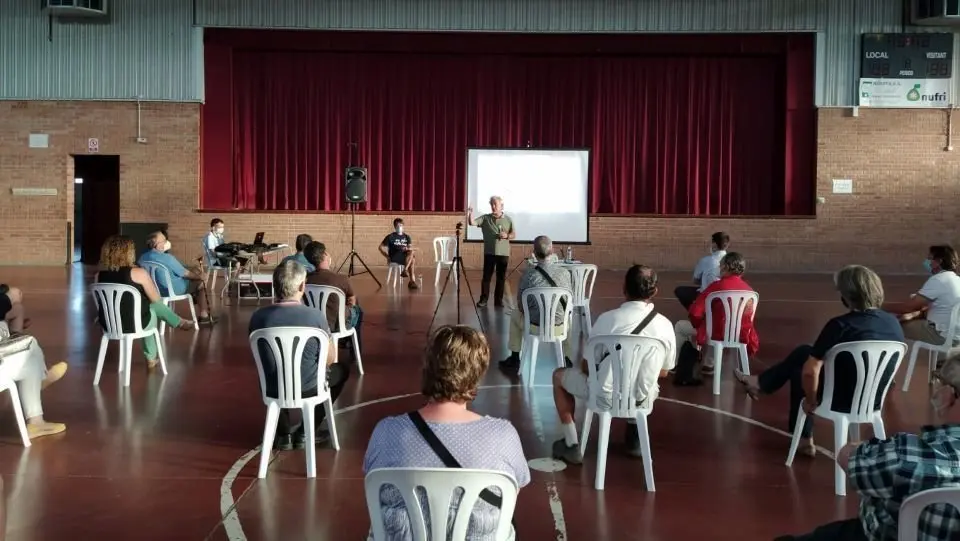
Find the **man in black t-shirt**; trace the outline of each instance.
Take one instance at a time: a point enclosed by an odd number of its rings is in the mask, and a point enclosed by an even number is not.
[[[800,407],[809,415],[819,405],[823,392],[823,363],[828,351],[838,344],[871,340],[904,342],[904,334],[897,318],[880,309],[884,296],[881,280],[871,269],[858,265],[843,267],[836,275],[835,282],[843,304],[849,311],[830,320],[821,331],[813,346],[805,345],[798,346],[781,362],[768,368],[757,376],[747,376],[738,370],[734,374],[751,398],[771,394],[790,382],[789,431],[794,432]],[[840,411],[851,407],[857,379],[857,369],[848,353],[836,357],[834,392],[832,403],[835,410]],[[798,450],[803,455],[814,456],[816,451],[812,437],[813,431],[812,416],[808,415],[801,432],[803,443]],[[892,377],[895,364],[891,363],[880,384],[885,385]]]
[[[416,274],[415,267],[415,256],[412,244],[412,240],[410,236],[404,233],[403,221],[400,217],[393,220],[394,232],[386,236],[383,240],[379,248],[381,253],[387,258],[389,264],[396,264],[401,266],[401,277],[409,277],[408,287],[415,290],[418,286],[415,278]]]

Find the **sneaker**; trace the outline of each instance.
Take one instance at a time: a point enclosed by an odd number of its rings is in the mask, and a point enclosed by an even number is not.
[[[579,445],[567,445],[565,439],[561,438],[553,443],[552,452],[552,456],[554,459],[561,460],[573,465],[581,465],[583,457],[579,449]]]
[[[487,299],[482,297],[481,298],[477,303],[477,307],[478,307],[482,308],[487,306]]]
[[[31,423],[27,425],[28,436],[31,440],[42,437],[61,433],[66,430],[65,424],[60,423],[43,422],[39,423]]]
[[[59,362],[48,368],[46,376],[42,382],[42,389],[44,389],[60,380],[65,374],[68,368],[68,364],[65,362]]]
[[[514,352],[511,356],[499,362],[498,366],[500,370],[509,375],[516,375],[519,373],[520,363],[519,355]]]
[[[306,445],[306,437],[304,429],[301,427],[292,436],[294,449],[304,449]],[[325,429],[317,429],[315,432],[315,445],[325,445],[329,442],[330,436],[329,431]]]

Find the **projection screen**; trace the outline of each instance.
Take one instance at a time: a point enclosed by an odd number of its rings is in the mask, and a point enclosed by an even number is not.
[[[467,159],[467,205],[474,208],[474,216],[489,213],[489,200],[494,195],[503,197],[504,211],[514,222],[517,242],[531,242],[537,235],[547,235],[556,243],[589,243],[587,205],[588,189],[589,149],[574,149],[566,150],[469,148]],[[466,240],[483,240],[479,227],[466,227]]]

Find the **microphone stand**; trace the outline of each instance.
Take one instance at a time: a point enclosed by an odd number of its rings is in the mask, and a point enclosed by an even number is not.
[[[441,290],[440,295],[428,328],[427,333],[429,335],[433,328],[444,295],[452,274],[456,273],[455,285],[456,291],[456,301],[457,325],[461,324],[461,283],[466,283],[467,290],[479,324],[481,332],[485,332],[484,326],[469,282],[465,274],[463,267],[460,249],[460,238],[463,227],[463,223],[459,221],[456,225],[455,238],[455,254]]]

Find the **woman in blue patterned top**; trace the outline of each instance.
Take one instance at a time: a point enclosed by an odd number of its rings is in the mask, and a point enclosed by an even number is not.
[[[530,474],[517,431],[508,420],[479,415],[467,409],[468,403],[475,399],[478,387],[489,366],[490,350],[484,334],[465,326],[443,326],[434,333],[427,346],[422,375],[421,391],[428,401],[418,412],[443,444],[463,468],[501,471],[512,475],[522,488],[530,482]],[[408,415],[384,418],[376,426],[369,442],[364,461],[363,473],[382,468],[441,468],[445,465],[422,436]],[[380,499],[387,538],[391,541],[412,540],[409,518],[400,494],[394,487],[386,486],[381,489]],[[499,510],[480,500],[471,512],[467,541],[492,540],[499,520]],[[460,500],[455,497],[450,510],[451,519]]]

